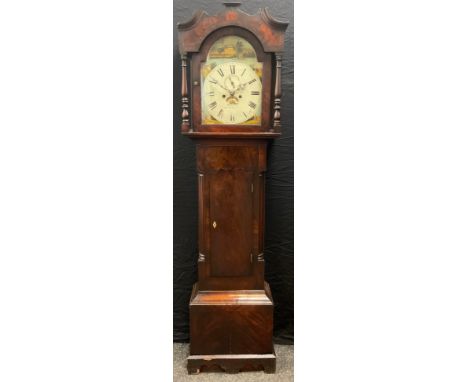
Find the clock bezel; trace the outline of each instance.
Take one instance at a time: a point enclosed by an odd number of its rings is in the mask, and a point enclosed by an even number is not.
[[[232,133],[245,132],[267,132],[272,124],[271,106],[272,94],[272,55],[265,52],[259,40],[249,31],[240,27],[234,26],[220,28],[212,32],[202,43],[199,52],[193,54],[191,58],[191,88],[192,110],[192,127],[195,132],[228,132]],[[261,125],[231,124],[202,124],[202,115],[201,94],[202,90],[200,74],[201,67],[206,61],[208,53],[213,44],[219,39],[231,35],[238,36],[248,41],[254,49],[256,53],[258,62],[263,63],[262,82],[262,93],[261,100],[262,104],[261,121]]]

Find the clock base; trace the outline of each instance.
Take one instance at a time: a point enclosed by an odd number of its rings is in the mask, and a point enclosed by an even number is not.
[[[247,371],[263,371],[268,374],[275,373],[276,367],[276,356],[273,352],[272,354],[262,354],[258,355],[250,354],[222,355],[197,355],[189,356],[187,360],[187,368],[189,374],[196,374],[207,371],[216,372],[237,373]]]
[[[264,289],[258,290],[234,290],[200,291],[195,283],[190,303],[190,353],[187,366],[189,373],[197,373],[203,371],[216,370],[231,373],[250,370],[263,370],[267,373],[274,373],[276,361],[272,339],[273,331],[273,303],[269,286],[264,282]]]

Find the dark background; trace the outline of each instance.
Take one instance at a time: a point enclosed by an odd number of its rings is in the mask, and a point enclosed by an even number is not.
[[[286,34],[282,73],[282,88],[283,92],[281,108],[282,136],[271,143],[268,155],[268,169],[266,174],[265,261],[265,278],[270,284],[275,305],[274,326],[274,337],[276,343],[292,344],[294,336],[293,316],[294,298],[293,282],[294,272],[294,231],[293,154],[294,146],[293,129],[294,125],[293,74],[293,0],[282,1],[274,0],[252,0],[242,2],[241,9],[250,14],[256,13],[259,8],[267,7],[274,18],[290,21]],[[203,0],[173,0],[173,65],[174,79],[173,90],[174,98],[173,109],[174,113],[173,130],[173,230],[174,234],[173,241],[173,337],[175,342],[187,342],[189,338],[189,302],[192,286],[197,280],[197,261],[198,255],[197,232],[197,177],[195,163],[195,145],[190,139],[181,135],[180,58],[177,42],[177,23],[188,20],[197,9],[202,9],[211,14],[216,14],[224,9],[223,1]]]

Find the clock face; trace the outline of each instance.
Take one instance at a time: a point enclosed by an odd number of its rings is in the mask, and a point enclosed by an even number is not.
[[[262,90],[261,80],[251,66],[245,63],[236,61],[230,61],[220,64],[211,70],[205,79],[202,91],[203,93],[204,108],[211,118],[222,124],[242,124],[260,114]]]
[[[263,64],[257,60],[256,52],[252,45],[245,39],[239,36],[229,35],[221,38],[214,42],[209,51],[206,60],[201,66],[201,91],[202,125],[261,125],[262,98],[262,84]]]

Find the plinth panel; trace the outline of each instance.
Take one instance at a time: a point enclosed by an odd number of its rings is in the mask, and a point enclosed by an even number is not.
[[[274,363],[275,359],[272,339],[273,329],[273,304],[268,286],[265,282],[265,290],[227,291],[199,291],[195,283],[190,304],[190,334],[191,338],[189,363],[192,367],[192,371],[204,365],[214,367],[218,365],[221,369],[232,366],[234,370],[242,370],[246,368],[254,370],[265,368],[274,371]],[[220,361],[218,363],[211,361],[216,358]],[[245,360],[244,365],[240,360]]]

